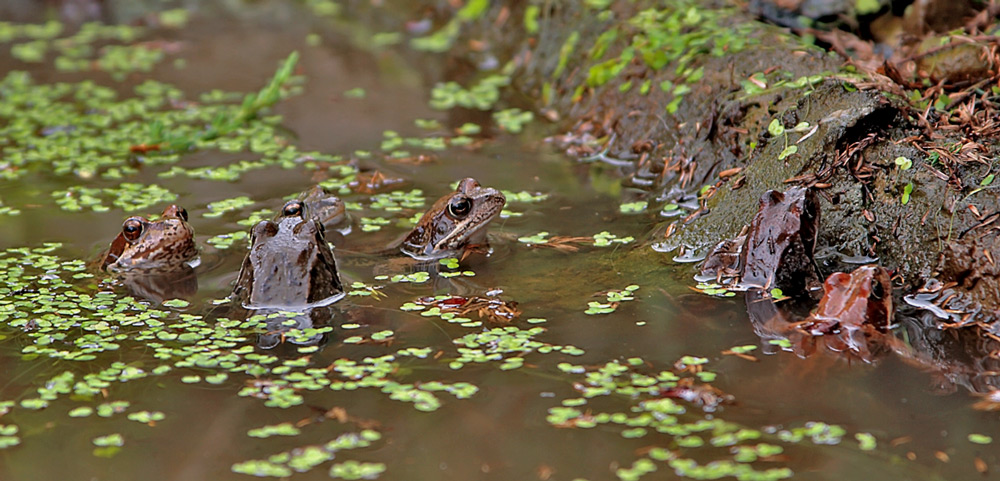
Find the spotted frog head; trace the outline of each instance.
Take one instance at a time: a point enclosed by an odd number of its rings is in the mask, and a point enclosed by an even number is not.
[[[132,216],[124,221],[121,232],[112,242],[107,253],[103,256],[101,268],[113,272],[123,272],[140,269],[145,270],[157,270],[178,268],[198,254],[194,239],[194,230],[187,224],[188,214],[184,208],[172,204],[165,209],[159,219],[151,221],[141,216]]]
[[[462,179],[455,191],[440,198],[432,206],[419,220],[416,227],[406,236],[399,249],[404,253],[419,260],[434,259],[456,254],[471,246],[486,244],[486,226],[498,216],[506,202],[505,196],[496,189],[482,186],[472,178]]]

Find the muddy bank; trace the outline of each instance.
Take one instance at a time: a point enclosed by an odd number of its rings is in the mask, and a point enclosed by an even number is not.
[[[603,9],[581,6],[497,8],[484,18],[492,25],[503,24],[503,35],[476,39],[514,54],[514,85],[524,101],[566,129],[557,142],[570,154],[587,161],[605,161],[621,167],[626,198],[648,200],[651,213],[696,197],[698,206],[671,217],[648,214],[654,226],[647,241],[667,256],[703,254],[710,245],[733,236],[752,219],[762,192],[799,185],[818,189],[823,214],[816,254],[824,275],[874,261],[894,271],[896,288],[910,294],[930,280],[944,325],[981,324],[997,335],[1000,277],[993,257],[998,237],[989,229],[1000,202],[991,181],[998,149],[996,68],[988,49],[996,40],[974,43],[982,68],[962,85],[977,85],[970,93],[952,93],[950,103],[941,104],[941,80],[936,91],[892,82],[885,76],[856,69],[828,50],[814,46],[783,29],[761,23],[745,11],[717,3],[710,10],[686,1],[663,7],[615,5]],[[955,128],[941,131],[942,122]]]
[[[507,100],[534,110],[559,127],[554,143],[581,162],[603,162],[621,169],[624,202],[643,202],[651,228],[644,247],[635,250],[623,264],[642,272],[701,257],[712,245],[735,236],[755,215],[762,192],[800,186],[815,189],[822,213],[815,257],[823,276],[874,262],[893,272],[894,295],[910,328],[919,330],[955,328],[991,344],[1000,338],[1000,275],[993,252],[1000,252],[994,223],[1000,216],[1000,201],[993,179],[1000,143],[998,66],[995,11],[982,11],[959,36],[937,35],[934,44],[905,59],[879,64],[835,55],[864,42],[845,43],[842,33],[805,30],[805,37],[760,21],[746,11],[721,1],[708,5],[681,1],[665,6],[644,2],[604,6],[519,4],[494,8],[462,30],[458,43],[475,47],[448,59],[474,83],[483,51],[509,54],[513,92]],[[970,356],[988,357],[993,348],[981,346]],[[818,48],[809,36],[814,34],[826,40]],[[935,359],[956,355],[933,349]]]

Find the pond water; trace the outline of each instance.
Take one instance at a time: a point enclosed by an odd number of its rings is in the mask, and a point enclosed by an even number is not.
[[[33,163],[0,185],[0,204],[21,211],[0,216],[0,250],[24,247],[45,251],[49,264],[14,250],[2,253],[6,289],[0,312],[0,401],[8,401],[0,421],[0,479],[248,479],[247,471],[303,479],[377,477],[381,479],[633,479],[649,469],[646,479],[705,478],[731,473],[741,479],[996,479],[1000,460],[993,445],[971,442],[969,434],[1000,438],[997,414],[972,410],[973,397],[963,391],[939,394],[930,375],[894,356],[873,365],[822,354],[803,360],[757,337],[740,298],[715,298],[693,291],[692,265],[674,263],[642,242],[656,214],[623,214],[618,174],[611,167],[576,163],[543,140],[552,127],[537,119],[518,135],[503,133],[480,112],[435,110],[428,105],[430,88],[460,70],[441,55],[417,53],[403,45],[372,49],[371,35],[394,26],[374,6],[323,17],[320,3],[254,2],[235,6],[195,9],[184,27],[149,29],[140,40],[161,42],[166,56],[147,73],[61,72],[52,68],[52,51],[43,63],[25,62],[10,52],[18,40],[0,44],[0,72],[29,71],[36,85],[91,79],[127,98],[148,77],[177,87],[188,100],[212,90],[256,92],[292,51],[300,52],[296,73],[306,78],[301,91],[273,107],[281,122],[267,133],[302,151],[337,157],[317,166],[308,162],[252,168],[234,180],[208,180],[164,172],[265,158],[269,155],[208,140],[170,163],[143,162],[117,180],[83,172],[61,174]],[[397,187],[412,202],[395,211],[375,207],[371,195],[344,190],[355,223],[349,235],[332,237],[344,282],[378,286],[379,296],[352,295],[342,300],[319,348],[287,342],[271,351],[254,347],[262,328],[223,319],[230,313],[211,302],[229,295],[245,252],[246,238],[225,249],[207,239],[248,230],[240,221],[261,209],[277,210],[286,199],[316,183],[354,176],[357,168],[405,180]],[[121,181],[161,186],[188,210],[202,250],[197,292],[186,305],[130,302],[124,286],[108,284],[104,272],[75,278],[80,260],[93,260],[117,233],[125,216],[160,212],[167,200],[133,211],[114,205],[115,193],[95,193],[109,209],[66,210],[51,193],[76,187],[115,188]],[[492,256],[462,266],[476,275],[411,282],[376,279],[371,255],[408,230],[413,218],[466,175],[508,192],[508,214],[491,225]],[[431,295],[491,296],[515,304],[521,315],[507,324],[469,312],[464,323],[400,306]],[[483,122],[490,137],[473,136],[473,145],[413,150],[434,157],[426,164],[389,159],[385,139],[449,137],[465,122]],[[537,235],[590,237],[603,231],[631,241],[603,247],[576,244],[573,251],[531,246],[517,239]],[[668,396],[676,378],[690,380],[710,402],[723,392],[733,399],[717,407]],[[607,292],[631,287],[613,313],[587,313],[589,302],[607,303]],[[44,13],[15,3],[0,11],[14,19],[39,23]],[[153,16],[109,7],[108,20],[128,22]],[[241,196],[250,200],[218,216],[208,204]],[[749,359],[722,353],[736,346],[756,346]],[[378,231],[365,231],[361,218],[389,219]],[[414,119],[435,119],[440,126],[422,130]],[[98,300],[78,308],[73,305],[85,295]],[[116,308],[125,314],[97,324]],[[266,425],[281,433],[261,437]],[[111,153],[123,163],[127,152]]]

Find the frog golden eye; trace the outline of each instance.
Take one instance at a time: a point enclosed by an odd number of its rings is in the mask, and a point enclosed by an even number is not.
[[[129,218],[123,223],[122,230],[122,234],[126,240],[131,242],[137,240],[141,235],[145,224],[139,218]]]
[[[472,208],[472,202],[468,197],[460,196],[450,202],[448,206],[448,213],[454,218],[462,218],[469,214]]]
[[[302,216],[303,210],[303,205],[301,201],[297,200],[291,200],[285,204],[282,210],[282,216]]]
[[[177,207],[177,214],[183,221],[187,222],[189,218],[188,212],[187,212],[185,208],[181,207]]]

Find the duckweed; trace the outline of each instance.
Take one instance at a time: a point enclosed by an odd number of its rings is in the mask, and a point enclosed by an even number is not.
[[[588,309],[584,312],[589,315],[602,314],[608,314],[615,311],[621,302],[634,300],[632,293],[640,288],[638,285],[630,285],[622,290],[614,290],[606,292],[607,302],[603,303],[595,301],[588,302]]]
[[[113,433],[115,434],[111,434],[94,438],[92,441],[95,446],[103,447],[112,446],[124,446],[124,439],[122,435],[117,433]]]
[[[636,201],[634,202],[622,203],[619,207],[620,212],[627,214],[638,213],[642,212],[646,210],[648,206],[648,201]]]
[[[352,460],[342,463],[334,464],[331,468],[329,474],[331,478],[340,478],[348,480],[369,479],[375,479],[384,472],[386,471],[386,466],[382,463],[364,463]]]
[[[859,444],[859,448],[864,451],[869,451],[874,450],[877,446],[877,441],[874,435],[867,433],[856,433],[855,438]]]
[[[468,90],[462,88],[462,86],[455,82],[439,83],[432,89],[431,94],[430,106],[435,109],[446,110],[455,107],[462,107],[481,110],[487,110],[493,107],[500,97],[500,88],[510,84],[510,77],[506,75],[491,75],[481,79]]]

